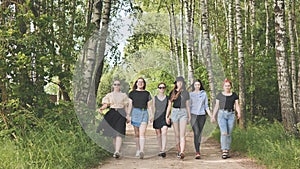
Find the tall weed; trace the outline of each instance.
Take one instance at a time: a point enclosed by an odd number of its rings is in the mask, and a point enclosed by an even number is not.
[[[276,168],[280,169],[283,168],[296,169],[300,168],[300,140],[290,134],[286,133],[282,125],[278,122],[274,122],[273,124],[268,123],[260,124],[249,124],[246,130],[243,130],[236,127],[233,133],[232,146],[233,150],[246,153],[248,156],[258,160],[260,163],[265,165],[269,168]],[[220,132],[216,132],[212,135],[219,140]]]

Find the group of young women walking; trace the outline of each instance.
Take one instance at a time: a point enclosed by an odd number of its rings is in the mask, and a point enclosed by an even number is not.
[[[229,151],[231,143],[231,135],[235,119],[235,113],[234,108],[237,112],[237,118],[240,118],[240,110],[238,101],[238,97],[235,93],[231,91],[232,84],[229,80],[225,79],[222,85],[224,90],[217,95],[216,103],[212,114],[208,105],[208,98],[201,81],[197,80],[193,82],[191,92],[186,91],[186,84],[183,77],[177,77],[174,83],[174,87],[168,95],[165,94],[166,84],[162,82],[158,84],[158,94],[152,99],[151,94],[146,89],[146,81],[142,78],[138,78],[135,82],[131,91],[128,96],[120,91],[120,80],[115,80],[113,84],[113,91],[105,96],[102,100],[102,105],[99,109],[100,114],[105,109],[109,107],[109,111],[104,116],[104,120],[102,120],[97,130],[102,130],[104,136],[112,137],[115,150],[113,157],[120,158],[120,149],[122,144],[122,140],[125,136],[126,123],[131,123],[134,129],[136,145],[136,156],[142,159],[144,158],[145,136],[148,121],[153,122],[153,127],[156,132],[157,140],[159,147],[159,151],[158,155],[166,158],[167,132],[172,124],[174,131],[178,158],[184,159],[185,155],[185,146],[186,142],[185,138],[187,125],[189,122],[192,127],[194,135],[195,159],[201,159],[200,147],[202,131],[206,120],[206,113],[210,116],[211,122],[215,122],[217,117],[221,133],[221,142],[222,158],[225,159],[229,157]]]

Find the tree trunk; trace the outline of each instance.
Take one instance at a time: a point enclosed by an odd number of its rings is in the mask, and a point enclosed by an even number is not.
[[[265,49],[266,47],[265,51],[265,55],[268,56],[269,47],[270,43],[269,36],[269,29],[270,31],[269,24],[269,13],[268,0],[265,0],[265,4],[266,18],[266,25],[265,40]]]
[[[177,75],[180,76],[181,74],[180,60],[178,48],[178,35],[177,26],[175,14],[174,9],[174,5],[175,4],[171,3],[171,11],[172,17],[174,28],[174,39],[175,43],[174,50],[176,61],[177,67]]]
[[[255,113],[255,102],[254,104],[255,98],[254,100],[255,95],[254,78],[255,67],[254,64],[256,63],[255,48],[255,41],[256,43],[254,36],[255,38],[254,34],[256,18],[255,15],[256,14],[255,9],[255,0],[250,0],[250,25],[251,23],[250,32],[250,37],[251,45],[250,50],[251,56],[250,73],[250,111],[251,119],[254,119]]]
[[[194,46],[193,40],[193,36],[191,28],[192,28],[191,23],[192,25],[192,9],[190,9],[191,1],[192,0],[185,0],[184,3],[186,11],[186,20],[187,38],[187,53],[188,71],[188,84],[192,84],[194,79],[193,59],[193,44]]]
[[[180,36],[181,42],[181,69],[182,67],[181,71],[181,74],[184,78],[185,76],[185,69],[184,54],[184,0],[179,0],[181,1],[180,10],[180,24],[181,38]]]
[[[76,101],[86,104],[90,109],[94,109],[95,107],[98,88],[102,74],[106,42],[108,31],[108,25],[110,16],[111,4],[111,0],[104,0],[105,6],[101,24],[101,30],[95,30],[91,37],[89,39],[84,47],[82,57],[79,58],[79,64],[76,73],[78,77],[75,77],[75,82],[78,89],[74,90],[75,92],[74,96]]]
[[[175,57],[175,62],[178,63],[176,59],[178,58],[174,55],[174,50],[173,35],[173,28],[172,15],[170,10],[168,6],[168,4],[166,4],[167,12],[168,10],[169,22],[169,30],[170,28],[169,35],[169,39],[170,55],[170,59],[173,60],[174,60]],[[175,75],[173,64],[172,67],[172,74],[174,73]],[[177,66],[177,74],[178,72],[179,66],[178,68]]]
[[[90,15],[92,15],[92,22],[95,23],[97,28],[100,29],[101,18],[102,14],[103,2],[103,0],[96,0],[94,4],[93,5],[93,14]],[[89,17],[90,14],[88,13],[87,19],[91,19]],[[88,24],[91,21],[87,21],[87,26]],[[92,4],[92,1],[91,2]]]
[[[295,4],[294,0],[289,0],[289,3],[288,8],[289,6],[288,15],[288,24],[289,34],[290,48],[290,52],[291,70],[292,90],[292,94],[293,104],[295,112],[297,112],[296,109],[297,89],[297,74],[296,69],[295,46],[295,29],[294,31],[295,23]]]
[[[101,24],[102,22],[100,33],[100,39],[99,43],[97,57],[98,55],[99,59],[96,65],[97,71],[95,74],[95,95],[97,95],[98,88],[102,74],[104,63],[104,57],[105,53],[108,30],[110,18],[111,8],[112,0],[104,0],[104,10],[103,15]]]
[[[86,24],[87,30],[89,30],[91,23],[92,19],[93,9],[94,0],[88,0],[87,3],[87,8],[86,12],[87,10],[86,14],[87,12],[86,17]]]
[[[233,10],[232,8],[233,4],[233,0],[228,0],[228,28],[229,44],[229,64],[227,68],[228,68],[230,75],[231,79],[234,79],[235,76],[234,75],[235,64],[234,59],[235,61],[234,52],[234,31],[233,14]]]
[[[297,88],[297,92],[296,107],[296,121],[298,125],[300,125],[300,71],[298,70],[298,79]],[[299,62],[298,68],[299,69],[300,68],[300,64]],[[300,127],[298,126],[298,131]]]
[[[241,113],[241,117],[239,121],[239,124],[240,128],[244,128],[246,127],[245,104],[245,79],[244,60],[244,56],[243,37],[242,33],[243,29],[242,22],[241,8],[240,4],[240,0],[236,0],[236,17],[237,35],[237,39],[238,57],[238,63],[239,81],[239,98]]]
[[[214,101],[216,97],[216,93],[215,88],[214,78],[212,66],[211,51],[211,43],[210,39],[209,22],[209,18],[208,5],[207,0],[201,0],[201,5],[202,17],[201,22],[203,34],[203,43],[204,41],[203,48],[203,53],[206,60],[207,65],[206,66],[208,73],[208,77],[210,89],[211,98],[212,102],[211,101],[211,105],[213,108],[215,104]]]
[[[296,133],[295,122],[295,118],[293,108],[292,98],[289,75],[288,65],[285,46],[286,31],[285,28],[285,13],[284,0],[275,0],[274,3],[275,25],[275,46],[276,54],[277,72],[279,92],[280,97],[281,111],[282,116],[283,124],[286,130],[293,133]]]

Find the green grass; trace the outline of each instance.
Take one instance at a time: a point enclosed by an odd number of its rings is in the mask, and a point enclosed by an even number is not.
[[[17,139],[12,139],[9,135],[0,137],[0,168],[11,169],[80,169],[91,168],[98,165],[100,161],[104,160],[109,154],[108,152],[104,150],[95,143],[87,135],[80,125],[72,108],[67,105],[66,107],[62,106],[52,109],[51,115],[40,120],[41,126],[34,127],[30,130],[17,135]]]
[[[248,125],[247,130],[242,130],[236,127],[233,133],[232,150],[242,152],[248,156],[257,160],[261,164],[265,165],[269,168],[286,169],[296,169],[300,168],[300,140],[293,136],[286,133],[283,127],[280,123],[276,122],[272,124],[262,124],[258,125],[250,124]],[[213,137],[219,140],[220,132],[216,131],[213,135]]]

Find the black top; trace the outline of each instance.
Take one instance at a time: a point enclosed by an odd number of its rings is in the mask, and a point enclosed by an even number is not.
[[[219,100],[219,109],[232,110],[234,109],[234,105],[236,99],[237,101],[239,98],[237,94],[233,92],[232,95],[228,96],[223,95],[221,92],[217,95],[216,99]]]
[[[185,90],[181,92],[180,96],[177,96],[179,97],[175,100],[173,100],[173,107],[176,108],[186,108],[186,101],[189,100],[190,100],[190,96],[188,92]],[[169,97],[171,100],[172,96],[172,92],[174,91],[171,91]],[[175,90],[175,94],[176,94],[179,92]]]
[[[140,91],[134,90],[129,93],[129,97],[132,101],[133,103],[133,107],[136,108],[142,108],[146,109],[147,107],[147,103],[152,99],[150,93],[147,91]]]

